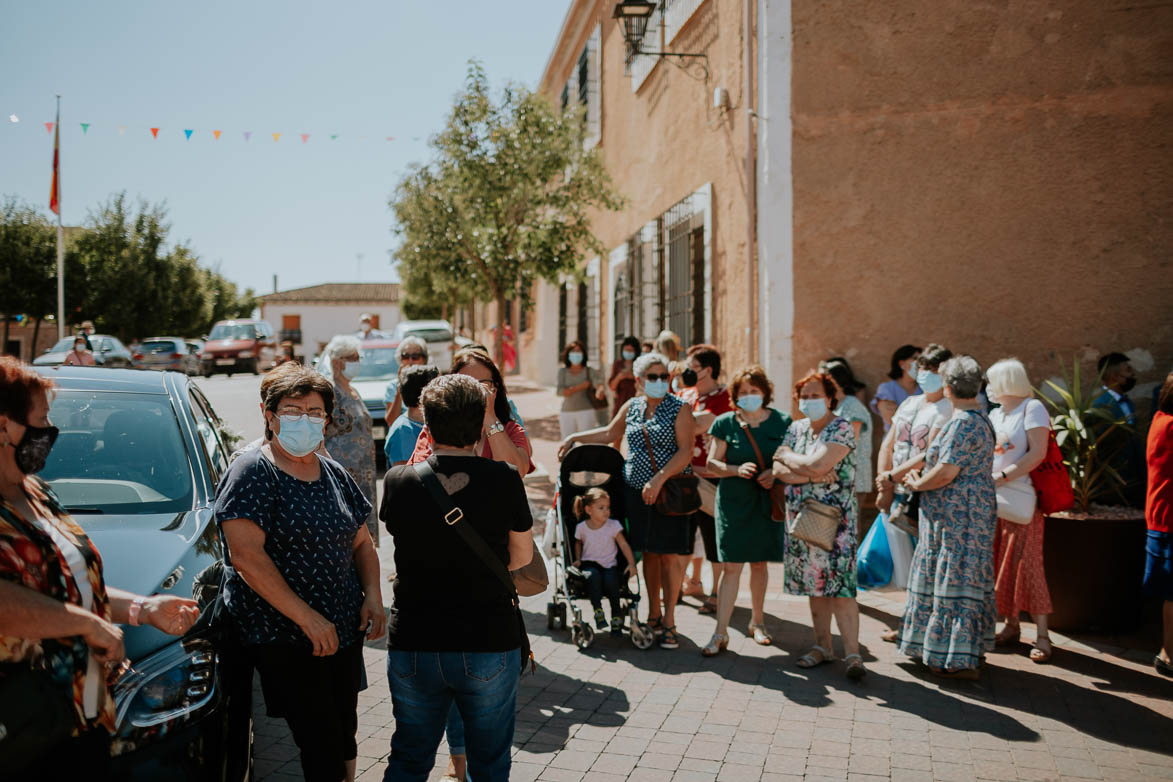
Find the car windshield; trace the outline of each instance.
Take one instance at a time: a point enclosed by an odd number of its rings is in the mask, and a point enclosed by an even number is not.
[[[221,323],[214,326],[209,336],[210,340],[252,340],[256,338],[256,331],[254,326],[250,324]]]
[[[176,346],[173,341],[157,340],[155,341],[145,341],[140,345],[139,352],[145,354],[168,353],[176,350]]]
[[[361,350],[359,370],[355,380],[374,380],[389,379],[395,376],[398,371],[397,348],[367,348]]]
[[[76,336],[71,336],[58,341],[47,352],[63,352],[72,350]]]
[[[408,328],[402,336],[414,336],[423,340],[428,343],[447,342],[452,341],[453,336],[450,330],[443,328]]]
[[[167,395],[111,392],[87,392],[59,390],[50,408],[50,419],[61,431],[40,477],[48,481],[66,508],[76,514],[102,513],[135,514],[180,512],[192,509],[194,495],[192,470],[172,405]]]

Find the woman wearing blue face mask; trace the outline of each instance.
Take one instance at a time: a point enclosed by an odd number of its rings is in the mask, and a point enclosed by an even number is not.
[[[679,641],[675,628],[675,605],[681,589],[686,559],[693,549],[693,532],[690,516],[667,516],[656,511],[655,502],[666,481],[671,477],[689,470],[694,437],[692,411],[678,398],[669,393],[670,376],[667,356],[652,351],[637,358],[633,366],[640,393],[621,408],[609,425],[571,435],[563,440],[559,453],[560,461],[573,445],[580,443],[609,444],[625,436],[628,450],[625,472],[629,541],[634,551],[642,552],[649,607],[648,623],[660,638],[661,648],[678,649]]]
[[[616,415],[621,407],[636,394],[636,379],[633,369],[634,361],[642,352],[640,341],[635,336],[627,336],[622,342],[619,354],[612,366],[608,384],[613,395],[612,416]]]
[[[285,372],[269,386],[264,403],[266,443],[236,458],[218,490],[214,512],[228,546],[231,567],[226,568],[225,603],[260,674],[269,713],[284,716],[299,750],[305,780],[352,780],[355,772],[358,691],[363,679],[362,640],[382,637],[385,625],[378,557],[365,522],[372,506],[343,466],[316,453],[335,407],[335,390],[321,374],[299,367]]]
[[[709,474],[719,477],[715,506],[715,519],[718,562],[713,566],[722,570],[719,582],[716,632],[701,652],[705,656],[715,656],[729,646],[728,628],[735,604],[745,563],[750,563],[751,616],[747,632],[758,644],[766,645],[773,642],[764,625],[764,603],[768,582],[767,563],[784,561],[785,526],[772,520],[770,489],[776,483],[771,462],[767,461],[781,444],[791,423],[791,417],[768,406],[772,400],[773,387],[761,366],[749,366],[732,375],[729,390],[736,410],[718,415],[708,431],[712,437],[707,463]]]
[[[376,498],[376,461],[372,419],[360,395],[351,382],[358,374],[361,361],[362,342],[355,336],[341,335],[332,338],[324,350],[333,383],[335,396],[335,409],[330,423],[325,430],[326,447],[332,458],[346,468],[372,506],[372,510],[364,520],[377,547],[379,536],[377,517],[373,508]]]
[[[813,372],[795,383],[794,396],[803,417],[792,424],[774,458],[774,467],[777,478],[787,484],[786,509],[788,519],[798,514],[808,499],[837,510],[839,521],[830,552],[792,536],[788,537],[785,560],[785,592],[809,597],[815,644],[796,662],[800,668],[811,668],[834,659],[830,619],[835,618],[843,643],[847,678],[861,679],[866,672],[859,652],[856,565],[858,507],[855,492],[855,436],[850,422],[832,412],[837,387],[829,374]]]
[[[576,340],[566,344],[561,357],[564,366],[558,369],[556,390],[563,399],[559,416],[560,433],[562,440],[576,432],[594,428],[599,425],[599,415],[596,408],[597,401],[606,399],[601,373],[587,366],[585,348],[581,341]]]

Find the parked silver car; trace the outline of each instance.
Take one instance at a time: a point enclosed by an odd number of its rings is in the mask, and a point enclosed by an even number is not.
[[[115,336],[95,334],[89,337],[96,365],[111,368],[131,368],[135,366],[131,352]],[[34,359],[33,364],[37,366],[54,366],[63,364],[68,354],[72,349],[77,334],[63,339]]]
[[[188,375],[200,375],[200,362],[198,357],[184,339],[175,337],[150,337],[141,340],[133,357],[138,368],[147,369],[178,371]]]
[[[411,320],[397,323],[391,341],[398,343],[408,336],[418,337],[426,343],[429,357],[429,363],[434,365],[442,372],[447,372],[452,367],[454,333],[450,322],[446,320]]]

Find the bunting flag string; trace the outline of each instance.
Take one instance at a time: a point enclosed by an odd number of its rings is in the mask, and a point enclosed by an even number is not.
[[[353,134],[346,137],[352,141],[365,142],[382,138],[387,142],[396,142],[396,136],[390,135],[383,136],[362,134]],[[160,140],[160,133],[164,133],[164,137],[176,131],[166,131],[160,126],[151,126],[147,128],[154,140]],[[303,145],[308,144],[314,134],[307,132],[300,132],[296,134]],[[197,129],[193,128],[181,128],[185,141],[191,141]],[[94,123],[88,122],[78,123],[83,135],[87,136]],[[47,135],[52,135],[56,127],[55,121],[43,122]],[[345,134],[334,132],[322,135],[331,141],[339,141]],[[208,130],[215,141],[219,141],[225,131],[221,129]],[[118,124],[115,128],[119,136],[125,136],[130,126]],[[244,142],[249,142],[254,132],[250,130],[241,131]],[[274,143],[278,143],[284,132],[271,132],[270,135]],[[20,118],[15,114],[9,114],[8,122],[14,124],[20,123]],[[416,136],[411,139],[416,142],[422,141],[421,137]]]

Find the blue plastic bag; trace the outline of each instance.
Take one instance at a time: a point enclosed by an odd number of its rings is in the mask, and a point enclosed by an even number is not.
[[[893,561],[884,522],[884,514],[880,514],[873,523],[859,548],[857,556],[857,581],[860,588],[867,589],[885,586],[893,579]]]

